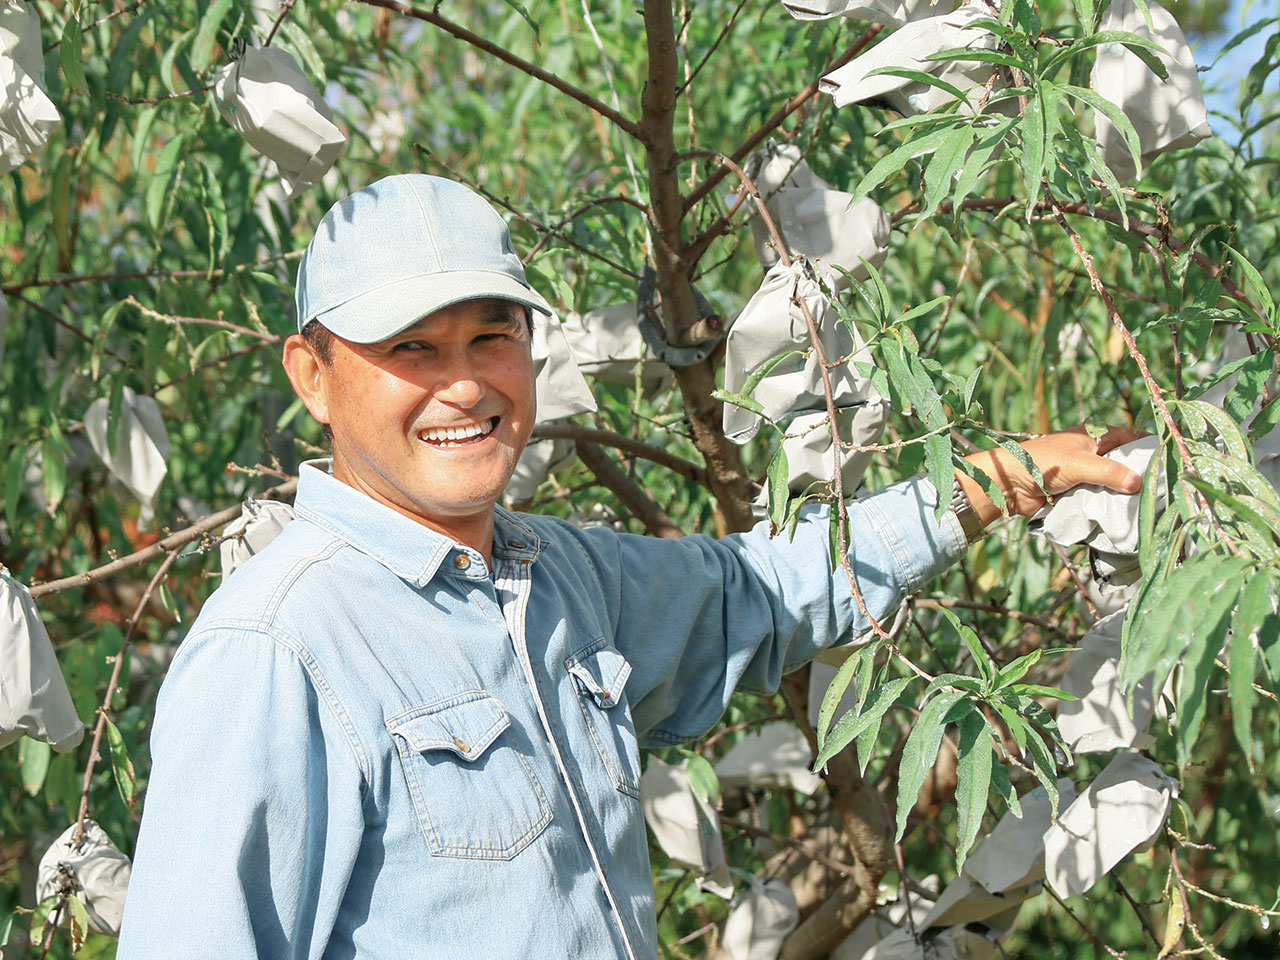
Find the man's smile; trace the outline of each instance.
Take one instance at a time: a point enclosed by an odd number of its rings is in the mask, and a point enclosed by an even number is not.
[[[435,447],[448,449],[473,444],[480,442],[495,430],[500,418],[495,416],[478,422],[462,425],[428,428],[418,432],[418,438]]]

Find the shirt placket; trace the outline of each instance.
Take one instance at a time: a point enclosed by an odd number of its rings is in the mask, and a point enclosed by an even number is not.
[[[585,798],[580,795],[565,763],[559,740],[556,736],[543,700],[527,646],[526,617],[531,588],[532,562],[528,559],[510,559],[494,556],[495,588],[512,644],[529,688],[543,731],[551,750],[561,780],[572,805],[579,832],[587,847],[597,879],[603,890],[615,919],[615,925],[629,960],[639,960],[639,955],[632,941],[621,910],[608,881],[601,854],[592,838],[584,805]]]

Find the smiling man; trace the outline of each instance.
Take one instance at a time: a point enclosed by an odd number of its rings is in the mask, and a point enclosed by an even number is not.
[[[639,800],[640,744],[670,745],[695,737],[716,723],[735,688],[774,690],[782,674],[866,628],[842,570],[832,574],[824,510],[809,511],[791,540],[758,529],[744,535],[658,540],[508,512],[495,505],[531,432],[535,411],[531,331],[543,302],[528,286],[503,222],[479,196],[448,180],[411,174],[383,179],[332,207],[299,266],[298,333],[286,342],[283,362],[297,394],[332,434],[333,460],[303,464],[296,502],[298,520],[211,596],[176,655],[159,698],[152,742],[153,759],[118,960],[324,960],[654,958],[657,948],[652,885]],[[937,492],[922,478],[896,484],[850,505],[850,559],[869,611],[880,618],[959,556],[997,512],[977,485],[961,474],[941,523],[933,521]],[[1027,442],[1054,493],[1086,481],[1134,493],[1137,475],[1098,455],[1132,435],[1115,430],[1100,444],[1072,430]],[[997,479],[1014,510],[1031,514],[1043,501],[1029,478],[1003,450],[970,458]]]

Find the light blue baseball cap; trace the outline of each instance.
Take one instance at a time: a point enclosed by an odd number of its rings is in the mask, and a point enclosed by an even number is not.
[[[295,289],[298,330],[314,319],[342,339],[368,344],[393,336],[436,310],[469,299],[500,297],[549,314],[547,302],[530,287],[504,221],[484,198],[460,183],[431,175],[406,174],[386,177],[337,202],[322,219],[300,262]]]

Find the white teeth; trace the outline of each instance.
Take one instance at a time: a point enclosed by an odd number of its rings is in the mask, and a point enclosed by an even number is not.
[[[420,438],[426,441],[438,444],[458,443],[486,435],[492,431],[494,425],[492,418],[481,422],[462,427],[442,427],[426,429],[419,434]]]

